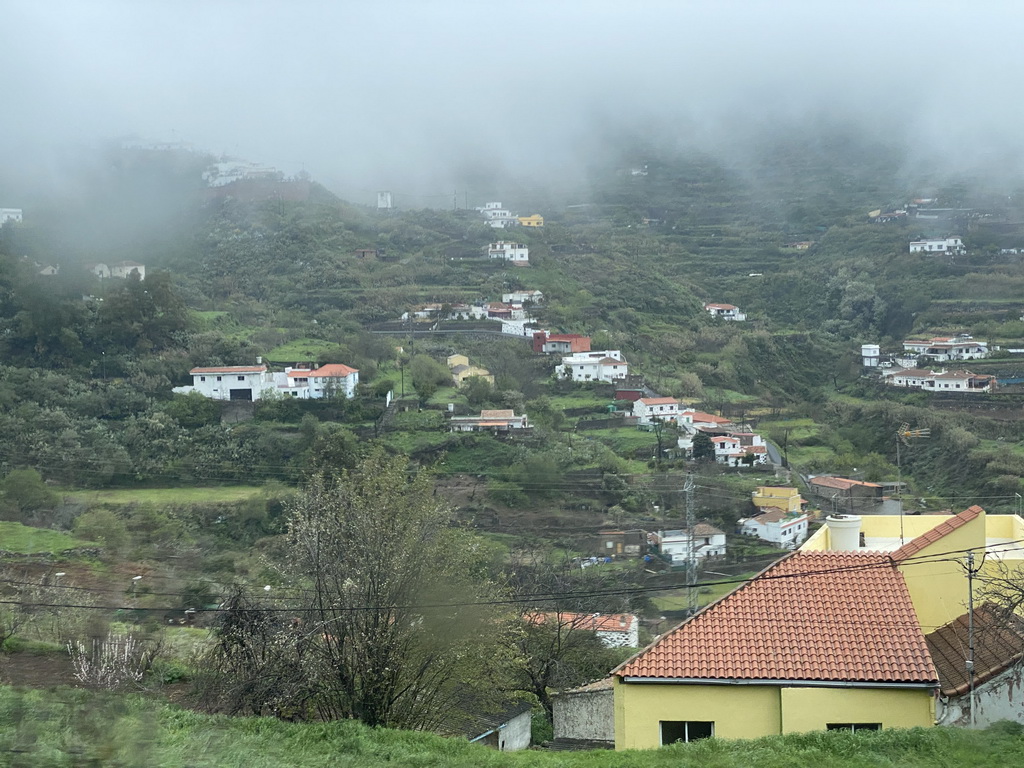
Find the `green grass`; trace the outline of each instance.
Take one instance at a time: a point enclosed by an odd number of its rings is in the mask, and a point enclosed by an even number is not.
[[[785,419],[775,420],[763,419],[758,422],[757,427],[758,432],[765,435],[774,432],[782,433],[788,430],[790,445],[797,441],[817,435],[821,426],[809,418],[801,418],[799,419]]]
[[[753,571],[735,576],[724,576],[706,575],[702,577],[702,581],[729,581],[730,583],[699,588],[698,593],[698,607],[703,606],[721,598],[741,585],[739,580],[752,578],[757,573]],[[651,599],[658,610],[683,610],[689,607],[689,602],[686,589],[663,593]]]
[[[259,495],[263,489],[258,486],[231,485],[172,488],[148,488],[64,491],[60,494],[67,500],[79,501],[92,505],[118,506],[132,504],[184,504],[205,502],[216,503],[241,501]]]
[[[334,349],[338,346],[337,343],[318,339],[303,338],[293,340],[272,349],[265,356],[268,361],[275,362],[284,362],[291,363],[302,360],[316,360],[319,355],[326,351]]]
[[[1024,742],[1017,724],[1005,724],[981,731],[938,728],[853,733],[817,732],[739,741],[716,739],[646,751],[617,752],[603,751],[569,753],[537,751],[504,753],[462,740],[424,733],[368,728],[355,721],[297,724],[262,718],[210,716],[184,710],[135,695],[113,695],[68,689],[23,692],[4,687],[0,692],[0,751],[18,759],[4,764],[27,766],[117,765],[237,768],[303,767],[376,768],[381,765],[456,768],[793,768],[865,768],[873,766],[985,768],[1019,764],[1024,757]]]
[[[77,539],[65,532],[30,527],[16,522],[0,522],[0,550],[24,554],[51,553],[55,554],[65,550],[80,547],[94,547],[98,545],[93,542]]]
[[[589,430],[584,433],[588,439],[592,439],[606,444],[619,454],[628,453],[641,449],[651,448],[652,453],[657,444],[657,440],[653,432],[647,432],[629,427],[604,430]],[[668,448],[675,445],[675,435],[663,437],[664,443]]]

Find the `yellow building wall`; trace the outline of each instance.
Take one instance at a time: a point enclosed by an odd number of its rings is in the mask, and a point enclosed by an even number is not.
[[[758,507],[772,506],[779,507],[789,512],[800,511],[800,493],[797,488],[781,487],[759,487],[756,493],[752,495],[752,503]]]
[[[454,354],[447,357],[447,364],[450,369],[458,365],[469,365],[469,360],[467,356],[460,354]]]
[[[825,730],[829,723],[881,723],[883,729],[896,728],[927,727],[934,725],[934,698],[931,690],[837,688],[795,687],[781,689],[782,733],[795,733]]]
[[[825,730],[828,723],[881,723],[884,729],[934,726],[934,698],[931,689],[877,689],[855,688],[781,687],[766,685],[703,685],[623,683],[616,677],[614,687],[616,749],[649,749],[661,746],[660,721],[714,721],[714,736],[721,738],[757,738],[761,736]]]
[[[622,683],[616,677],[614,686],[616,750],[660,748],[660,721],[714,721],[715,736],[722,738],[753,738],[780,733],[781,721],[779,688],[770,686],[728,685],[695,685]]]
[[[960,561],[964,556],[962,550],[977,548],[979,557],[985,546],[986,534],[986,516],[982,514],[929,545],[899,566],[903,574],[922,629],[926,634],[965,613],[968,601],[968,579]],[[980,585],[975,583],[976,592]]]
[[[524,217],[518,217],[518,221],[522,226],[533,227],[544,227],[544,221],[543,217],[537,214],[536,214]]]

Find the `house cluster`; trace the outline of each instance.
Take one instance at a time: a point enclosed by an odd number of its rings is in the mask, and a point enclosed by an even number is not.
[[[488,225],[494,228],[505,228],[513,226],[521,226],[538,228],[544,226],[544,218],[538,214],[534,214],[527,216],[520,216],[503,207],[502,202],[489,202],[475,209],[481,214]]]
[[[967,370],[931,370],[917,367],[924,362],[952,362],[982,359],[990,355],[989,343],[975,340],[968,334],[905,340],[901,352],[883,355],[878,344],[865,344],[861,346],[862,363],[865,368],[881,370],[882,380],[890,386],[920,389],[927,392],[962,392],[967,393],[990,392],[998,385],[993,376],[975,374]]]
[[[616,399],[632,400],[631,420],[638,426],[646,427],[660,422],[674,425],[679,432],[677,447],[686,454],[691,454],[693,447],[693,439],[699,433],[706,434],[712,442],[716,462],[731,467],[741,467],[768,463],[769,459],[766,443],[760,435],[752,431],[745,425],[737,425],[725,418],[702,412],[686,406],[677,399],[669,397],[652,396],[645,393],[622,390],[616,392]]]
[[[94,275],[102,279],[111,278],[126,279],[133,275],[137,275],[139,279],[145,279],[146,266],[142,264],[134,261],[127,260],[109,264],[101,263],[91,263],[86,265],[86,269]]]
[[[711,737],[742,738],[831,730],[860,731],[950,725],[984,727],[1005,718],[1024,722],[1024,700],[1017,694],[1024,680],[1024,627],[1019,620],[999,620],[997,611],[979,600],[986,576],[1024,564],[1024,520],[1015,515],[988,515],[978,506],[955,515],[901,517],[834,515],[798,549],[729,594],[697,612],[613,670],[608,679],[555,696],[555,741],[640,750]],[[975,554],[975,571],[963,567],[967,551]],[[973,596],[974,612],[966,612]]]
[[[746,321],[746,315],[736,306],[730,304],[716,303],[705,303],[704,308],[712,317],[725,320],[734,321]]]
[[[8,223],[21,223],[23,220],[23,211],[19,208],[0,208],[0,227]]]
[[[529,336],[533,332],[530,326],[535,321],[528,311],[529,307],[543,301],[543,293],[538,290],[520,290],[504,293],[500,302],[488,302],[479,304],[455,303],[451,304],[434,302],[416,305],[401,315],[400,321],[417,321],[427,323],[436,323],[440,321],[475,320],[493,320],[501,323],[501,333],[518,336]]]
[[[281,372],[272,372],[259,360],[254,366],[226,366],[196,367],[190,371],[193,381],[193,385],[176,387],[172,391],[182,394],[197,392],[211,399],[238,401],[254,401],[271,397],[289,397],[301,399],[319,399],[339,396],[347,398],[354,397],[359,377],[358,370],[342,364],[327,364],[315,368],[311,366],[287,367]]]
[[[529,247],[523,244],[503,241],[488,244],[486,251],[489,258],[505,261],[510,263],[514,266],[529,266]]]
[[[589,353],[591,349],[591,337],[574,334],[551,334],[547,329],[533,332],[533,349],[534,353],[569,355],[580,353]]]

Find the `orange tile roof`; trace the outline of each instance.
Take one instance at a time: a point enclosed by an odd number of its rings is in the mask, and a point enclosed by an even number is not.
[[[649,405],[672,404],[678,405],[679,403],[675,398],[669,397],[653,397],[651,398],[640,398],[636,401]]]
[[[565,627],[590,631],[611,632],[628,632],[631,625],[637,621],[637,617],[632,614],[590,614],[567,612],[528,613],[525,618],[528,623],[537,624],[548,622],[556,622]]]
[[[728,419],[710,414],[704,413],[705,412],[694,411],[692,414],[692,418],[694,422],[698,422],[718,424],[731,424],[732,422]]]
[[[917,554],[931,544],[936,542],[948,534],[976,518],[984,511],[982,507],[974,505],[950,519],[945,521],[934,528],[908,542],[891,554],[892,559],[897,562],[907,559]]]
[[[343,364],[326,364],[313,371],[312,375],[318,377],[339,377],[343,378],[348,376],[353,373],[357,373],[358,370]]]
[[[701,680],[790,680],[935,684],[938,678],[901,572],[879,553],[798,551],[703,610],[613,671],[620,677]]]

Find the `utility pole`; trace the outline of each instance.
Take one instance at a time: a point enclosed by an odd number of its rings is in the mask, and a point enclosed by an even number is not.
[[[975,664],[974,604],[973,595],[973,581],[981,566],[975,567],[975,556],[973,550],[967,553],[966,564],[969,591],[968,598],[968,657],[966,661],[966,669],[969,679],[969,693],[970,725],[972,729],[976,727]]]
[[[687,581],[688,613],[691,617],[697,611],[697,592],[696,585],[697,569],[695,543],[695,528],[696,524],[694,503],[695,487],[692,473],[688,473],[684,486],[686,509],[687,547]]]

